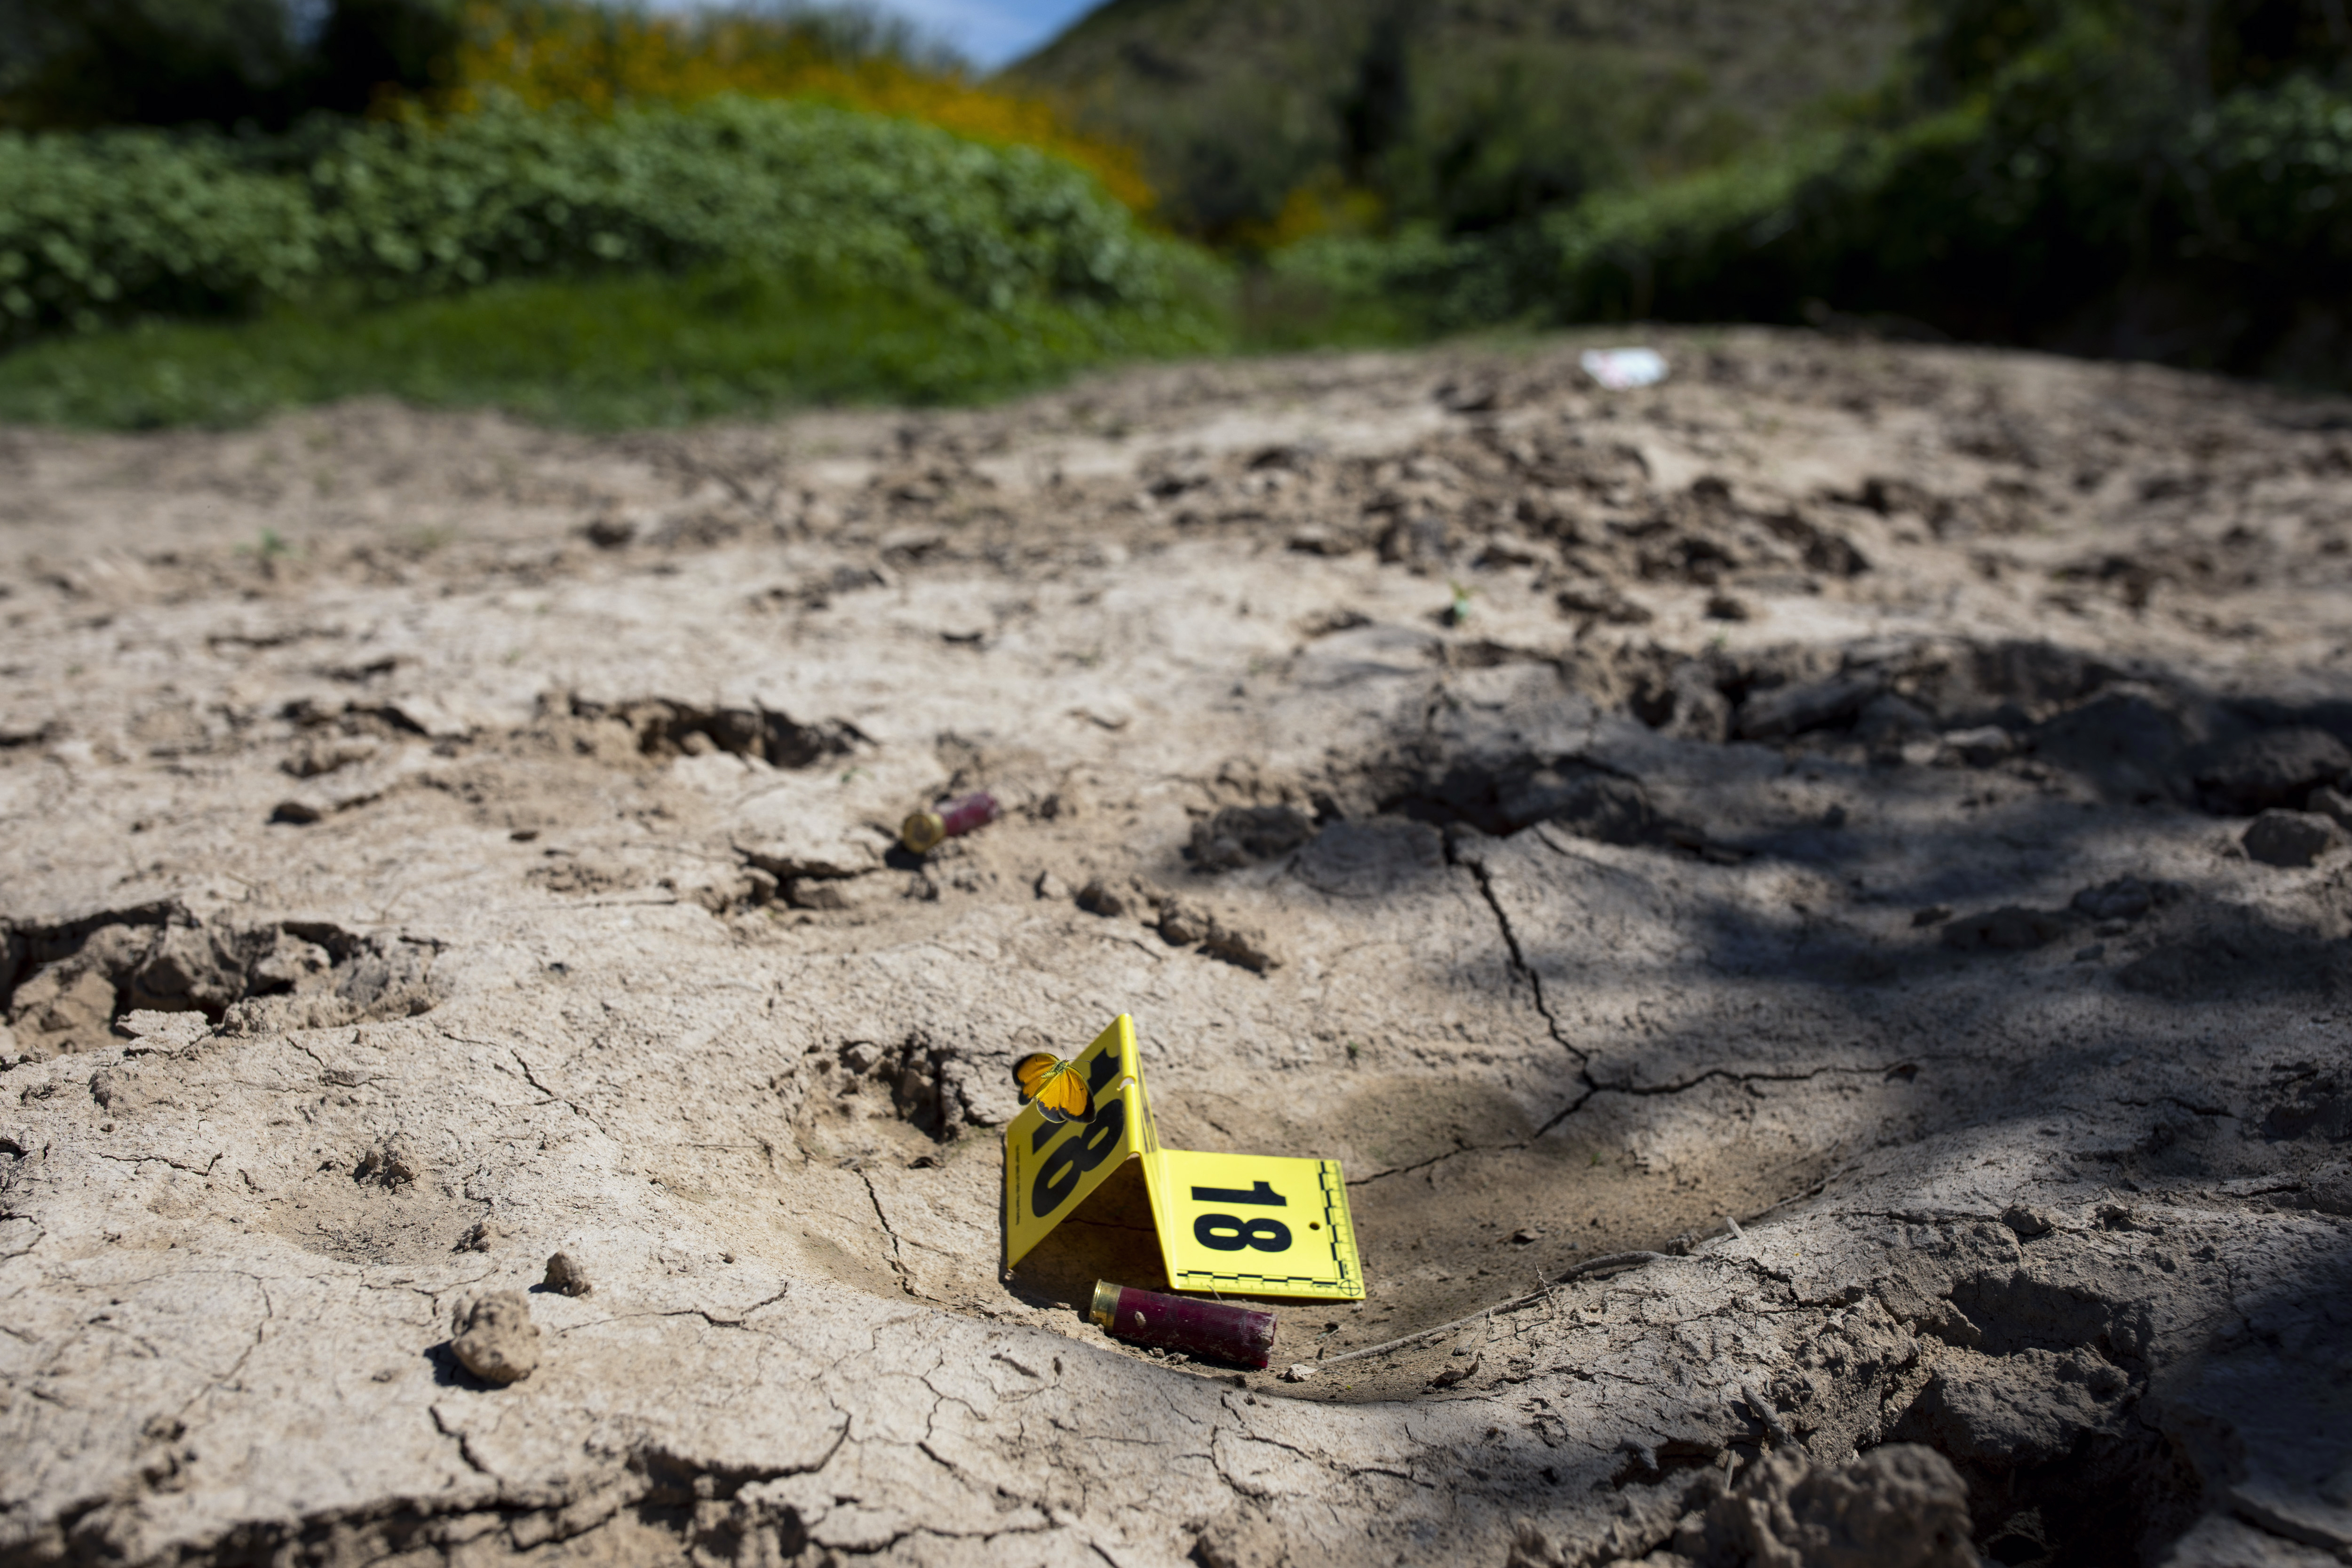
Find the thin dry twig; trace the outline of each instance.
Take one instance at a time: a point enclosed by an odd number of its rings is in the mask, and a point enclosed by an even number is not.
[[[1495,1313],[1514,1311],[1549,1299],[1552,1289],[1591,1275],[1631,1268],[1664,1259],[1668,1255],[1645,1250],[1605,1255],[1578,1264],[1536,1292],[1387,1342],[1317,1360],[1318,1368],[1386,1352],[1466,1326],[1483,1318],[1490,1320]]]

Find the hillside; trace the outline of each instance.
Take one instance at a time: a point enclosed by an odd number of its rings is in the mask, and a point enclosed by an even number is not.
[[[1691,0],[1110,0],[1007,75],[1064,97],[1089,124],[1136,143],[1179,226],[1223,237],[1274,221],[1294,192],[1378,191],[1387,206],[1461,227],[1485,226],[1591,188],[1706,165],[1788,127],[1825,97],[1865,91],[1882,79],[1907,34],[1904,0],[1824,0],[1817,5]]]

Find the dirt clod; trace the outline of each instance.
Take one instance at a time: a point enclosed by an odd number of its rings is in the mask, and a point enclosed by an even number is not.
[[[1313,819],[1292,805],[1227,806],[1194,826],[1188,852],[1196,867],[1203,870],[1226,870],[1284,855],[1307,842],[1316,831]]]
[[[1222,920],[1195,904],[1181,900],[1170,900],[1162,906],[1157,928],[1164,941],[1176,947],[1198,944],[1202,952],[1245,969],[1263,973],[1277,966],[1280,962],[1270,950],[1262,931]]]
[[[541,1331],[530,1317],[528,1298],[519,1290],[488,1291],[460,1305],[457,1314],[457,1331],[450,1350],[467,1371],[488,1383],[505,1386],[528,1377],[541,1364]]]
[[[1947,1460],[1928,1447],[1899,1443],[1881,1447],[1834,1468],[1814,1467],[1800,1455],[1776,1456],[1708,1510],[1700,1563],[1754,1564],[1758,1568],[1976,1568],[1965,1486]]]
[[[2155,905],[2158,890],[2138,878],[2127,877],[2076,892],[2071,906],[2096,921],[2133,921],[2148,912]]]
[[[559,1251],[550,1256],[547,1260],[542,1284],[546,1289],[572,1297],[581,1297],[592,1294],[593,1287],[583,1268],[566,1253]]]
[[[2028,1239],[2050,1234],[2054,1227],[2054,1222],[2045,1209],[2023,1204],[2012,1204],[2002,1212],[2002,1222],[2021,1238]]]
[[[1827,680],[1790,684],[1752,696],[1740,709],[1738,722],[1742,738],[1761,741],[1780,739],[1853,721],[1882,690],[1879,681],[1865,676],[1843,676]]]
[[[2054,911],[2012,905],[1955,918],[1943,924],[1939,939],[1945,946],[1961,951],[2027,952],[2044,945],[2068,930],[2066,918]]]
[[[2306,799],[2305,807],[2308,812],[2326,816],[2340,828],[2352,829],[2352,797],[2337,788],[2324,785],[2313,789]]]
[[[2324,1213],[2343,1216],[2352,1216],[2352,1161],[2337,1161],[2321,1168],[2307,1179],[2301,1200],[2303,1205]]]
[[[1172,945],[1181,946],[1202,942],[1215,927],[1213,918],[1197,906],[1182,900],[1171,900],[1161,908],[1157,928],[1164,940]]]
[[[2330,818],[2318,814],[2273,809],[2263,811],[2240,837],[2244,848],[2251,858],[2273,866],[2290,868],[2308,867],[2341,839],[2341,834]]]
[[[396,1136],[363,1153],[355,1163],[352,1173],[354,1180],[394,1189],[404,1187],[415,1182],[422,1173],[422,1165],[408,1140]]]
[[[1653,612],[1629,596],[1604,584],[1580,584],[1559,590],[1555,595],[1555,603],[1563,613],[1575,616],[1587,617],[1615,626],[1644,626],[1655,618]]]
[[[2194,783],[2201,802],[2212,810],[2242,816],[2278,807],[2301,807],[2313,787],[2334,782],[2352,767],[2352,752],[2336,735],[2313,726],[2269,729],[2221,748],[2195,770]]]

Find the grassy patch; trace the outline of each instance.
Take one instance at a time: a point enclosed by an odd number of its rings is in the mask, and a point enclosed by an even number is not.
[[[1402,289],[1382,287],[1385,280],[1327,276],[1295,267],[1263,267],[1244,274],[1236,288],[1234,318],[1237,346],[1250,353],[1282,353],[1326,348],[1363,349],[1408,347],[1428,342],[1441,334],[1425,302]],[[1362,242],[1367,249],[1379,249],[1383,241]]]
[[[118,330],[49,339],[0,358],[0,419],[121,428],[246,423],[280,408],[362,395],[384,395],[431,406],[496,406],[551,423],[602,428],[667,425],[806,404],[964,402],[1016,393],[1109,360],[1202,352],[1223,346],[1226,329],[1204,302],[1140,310],[1026,300],[988,310],[932,287],[863,289],[735,270],[679,277],[647,275],[497,283],[461,295],[369,309],[285,310],[241,323],[143,322]]]

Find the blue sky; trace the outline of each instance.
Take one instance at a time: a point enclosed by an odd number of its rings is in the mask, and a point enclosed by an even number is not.
[[[887,0],[886,8],[907,16],[954,45],[985,69],[1013,61],[1047,40],[1070,22],[1091,8],[1097,0]]]

